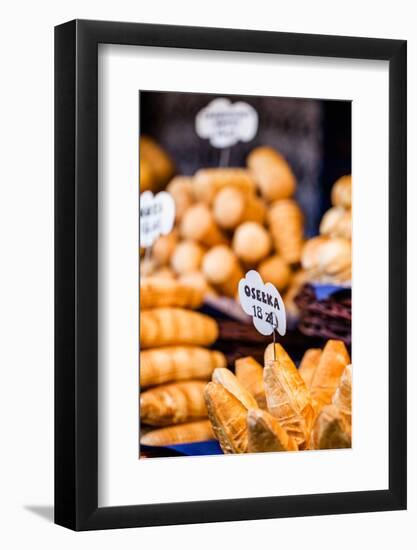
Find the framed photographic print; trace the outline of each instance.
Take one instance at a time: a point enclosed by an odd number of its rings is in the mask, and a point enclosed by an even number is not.
[[[55,29],[55,255],[56,259],[55,394],[55,522],[79,531],[83,530],[392,510],[406,508],[406,41],[93,21],[70,21]]]

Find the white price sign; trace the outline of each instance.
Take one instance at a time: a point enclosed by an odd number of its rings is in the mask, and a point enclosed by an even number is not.
[[[240,141],[247,142],[253,139],[257,133],[258,125],[258,115],[256,110],[249,104],[241,101],[233,103],[228,99],[224,98],[218,98],[213,100],[197,114],[195,121],[195,128],[199,137],[205,139],[209,139],[211,146],[218,148],[224,148],[233,146]]]
[[[146,191],[140,195],[140,243],[141,247],[146,248],[150,247],[159,236],[169,234],[173,228],[175,217],[175,203],[172,196],[168,193],[163,191],[155,195],[150,191]]]
[[[246,273],[245,278],[241,279],[239,283],[239,299],[243,309],[247,314],[251,316],[255,327],[262,335],[271,335],[276,330],[283,337],[286,331],[286,316],[284,303],[277,289],[270,283],[265,284],[257,271],[252,270]]]

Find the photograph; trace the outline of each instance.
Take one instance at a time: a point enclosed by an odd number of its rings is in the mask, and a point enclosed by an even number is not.
[[[139,459],[187,456],[344,449],[352,448],[352,232],[352,118],[350,101],[302,98],[149,91],[139,90],[139,207],[140,229],[139,386],[138,391]]]
[[[409,549],[416,538],[417,510],[417,398],[417,337],[417,218],[412,205],[417,203],[417,101],[417,71],[417,35],[412,2],[338,4],[323,1],[235,3],[216,0],[195,7],[189,2],[20,1],[3,5],[1,115],[2,144],[2,277],[1,414],[2,422],[0,550],[29,550],[39,542],[43,550],[115,550],[173,550],[256,549],[261,543],[312,550],[359,550],[369,538],[378,550]]]

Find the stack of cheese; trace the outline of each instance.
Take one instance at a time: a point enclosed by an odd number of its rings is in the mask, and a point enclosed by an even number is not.
[[[192,309],[201,305],[203,298],[202,292],[192,287],[176,281],[149,277],[142,280],[140,288],[140,385],[141,389],[140,402],[141,444],[160,446],[207,440],[213,437],[204,399],[204,388],[214,369],[226,366],[226,360],[223,353],[206,348],[214,343],[218,335],[217,323],[211,318]]]
[[[265,352],[264,368],[249,356],[236,361],[236,376],[226,369],[216,369],[205,390],[205,396],[210,419],[215,435],[225,453],[291,451],[315,449],[347,448],[351,446],[351,368],[349,355],[343,343],[336,340],[329,340],[323,350],[314,348],[307,351],[298,370],[282,346],[278,344],[268,346]]]
[[[332,206],[323,216],[319,230],[320,234],[308,240],[303,246],[301,258],[302,268],[294,274],[291,283],[284,296],[284,301],[287,314],[293,320],[298,320],[300,316],[300,310],[296,302],[299,294],[305,284],[311,283],[328,284],[348,286],[351,279],[352,250],[351,237],[351,175],[346,175],[338,179],[332,187],[331,196]]]
[[[296,188],[296,179],[289,165],[281,154],[269,147],[258,147],[249,154],[246,168],[216,168],[200,169],[192,177],[176,176],[165,189],[171,193],[176,204],[176,227],[169,235],[160,237],[153,246],[151,258],[141,263],[142,274],[151,274],[158,277],[175,278],[192,285],[208,294],[235,297],[239,280],[248,269],[256,268],[264,280],[270,282],[281,291],[289,285],[294,267],[300,262],[304,229],[303,215],[296,201],[292,198]]]
[[[302,252],[302,268],[307,271],[309,280],[327,283],[343,284],[351,280],[351,175],[346,175],[337,180],[333,186],[331,196],[333,206],[324,215],[320,225],[320,235],[309,240],[305,245]]]

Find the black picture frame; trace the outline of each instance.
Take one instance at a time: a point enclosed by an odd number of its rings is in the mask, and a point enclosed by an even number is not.
[[[227,29],[204,28],[96,21],[76,20],[55,27],[55,523],[76,530],[85,530],[332,514],[406,509],[406,195],[406,41]],[[389,488],[384,490],[239,499],[112,507],[98,507],[98,352],[97,348],[98,322],[98,77],[98,45],[105,43],[162,47],[379,60],[389,62],[389,476]]]

